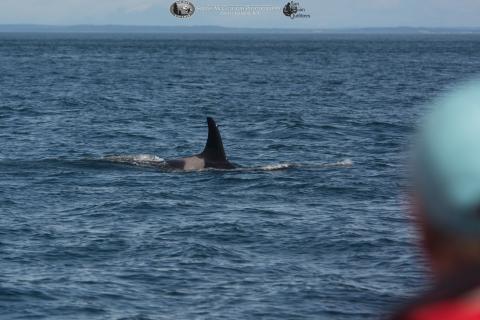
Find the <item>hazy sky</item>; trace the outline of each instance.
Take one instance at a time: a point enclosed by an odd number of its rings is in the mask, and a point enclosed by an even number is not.
[[[173,0],[7,0],[0,0],[0,24],[59,24],[63,25],[78,24],[112,24],[135,25],[215,25],[235,27],[310,27],[314,28],[412,26],[431,27],[480,27],[480,0],[299,0],[300,5],[306,9],[306,13],[310,14],[311,19],[290,19],[282,15],[281,11],[265,12],[251,16],[224,15],[218,12],[202,11],[201,7],[212,5],[269,5],[281,7],[288,1],[268,0],[191,0],[197,8],[196,13],[189,19],[179,19],[172,16],[168,9]]]

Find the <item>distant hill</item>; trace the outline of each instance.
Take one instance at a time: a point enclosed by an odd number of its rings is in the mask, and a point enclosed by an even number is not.
[[[480,27],[476,28],[431,28],[409,27],[375,28],[353,28],[331,29],[314,29],[286,28],[235,28],[216,26],[138,26],[116,25],[73,25],[69,26],[39,25],[28,24],[14,25],[0,24],[0,32],[6,33],[19,32],[33,33],[31,32],[52,33],[335,33],[339,34],[343,33],[348,34],[356,33],[361,34],[463,34],[480,33]]]

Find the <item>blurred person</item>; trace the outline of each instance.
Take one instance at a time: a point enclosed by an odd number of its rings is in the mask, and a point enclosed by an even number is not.
[[[435,102],[420,131],[415,150],[414,165],[415,184],[413,202],[413,216],[419,231],[422,245],[433,276],[433,287],[401,311],[392,317],[396,320],[453,320],[480,319],[480,81],[473,81],[463,85]]]

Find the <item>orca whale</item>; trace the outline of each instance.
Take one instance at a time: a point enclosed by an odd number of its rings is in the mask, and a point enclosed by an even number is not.
[[[208,132],[208,136],[206,144],[203,151],[199,154],[184,158],[165,160],[166,165],[170,168],[190,171],[193,170],[199,170],[207,168],[228,169],[233,169],[237,167],[230,162],[229,162],[226,156],[221,136],[218,127],[213,118],[207,116]]]

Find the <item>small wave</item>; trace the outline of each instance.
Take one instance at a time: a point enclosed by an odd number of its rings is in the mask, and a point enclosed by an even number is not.
[[[247,171],[251,170],[256,171],[272,171],[285,170],[293,168],[306,169],[318,169],[325,168],[340,167],[345,168],[353,166],[353,161],[350,159],[346,159],[331,163],[285,163],[271,164],[257,167],[253,167],[249,168],[248,167],[244,167],[239,170],[243,171]]]
[[[350,159],[346,159],[330,164],[326,164],[326,166],[336,166],[345,167],[349,167],[353,166],[353,161]]]
[[[296,166],[303,168],[309,169],[326,168],[336,168],[334,167],[341,168],[347,168],[353,166],[353,162],[352,160],[347,158],[348,159],[341,160],[336,162],[328,163],[305,163],[299,164]]]
[[[106,156],[102,159],[113,162],[130,164],[137,165],[160,165],[165,164],[165,159],[153,154],[140,154],[136,155],[118,155]]]
[[[290,168],[295,167],[295,164],[291,163],[280,163],[278,164],[272,164],[260,167],[259,169],[265,171],[269,171],[284,170]]]

